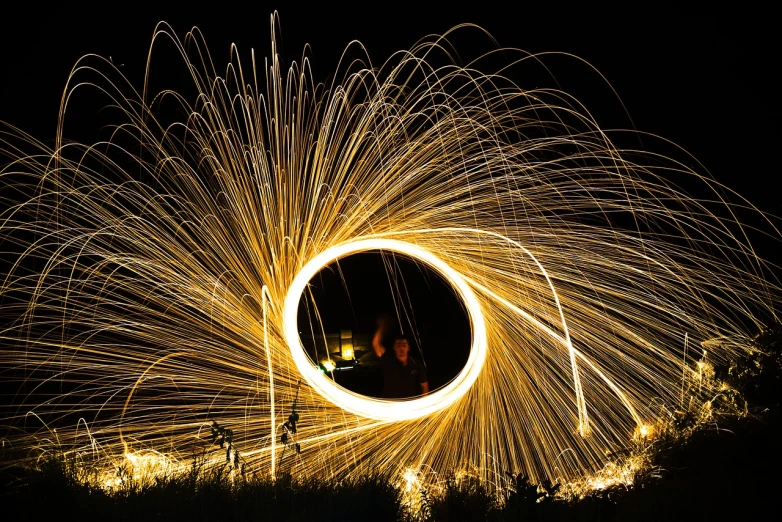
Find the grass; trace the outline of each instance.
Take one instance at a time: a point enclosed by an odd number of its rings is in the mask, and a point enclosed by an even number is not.
[[[143,483],[128,478],[112,491],[86,483],[73,465],[58,458],[52,458],[41,462],[36,470],[7,470],[4,477],[6,484],[2,500],[8,520],[55,520],[59,519],[87,521],[115,521],[185,520],[189,521],[224,520],[248,521],[253,520],[305,521],[320,520],[329,521],[406,520],[398,490],[381,477],[365,477],[353,480],[330,481],[314,480],[297,481],[287,476],[274,481],[256,476],[236,477],[225,466],[207,470],[194,466],[191,472],[184,475],[159,477]]]
[[[406,506],[403,493],[387,477],[373,476],[351,479],[300,479],[285,475],[272,482],[267,476],[239,474],[229,465],[206,468],[203,459],[194,458],[190,472],[139,481],[118,471],[119,485],[111,491],[98,486],[89,471],[59,454],[39,461],[35,469],[5,466],[0,477],[2,517],[7,520],[186,521],[217,520],[450,522],[455,521],[612,521],[743,520],[766,519],[778,510],[778,486],[782,463],[779,435],[781,427],[779,401],[782,397],[782,329],[777,328],[776,333],[758,342],[763,346],[741,371],[729,376],[734,386],[757,408],[746,418],[730,418],[695,429],[687,438],[655,441],[651,469],[638,476],[632,487],[615,486],[580,497],[562,498],[553,484],[533,485],[523,475],[508,473],[506,487],[498,498],[473,476],[449,477],[437,492],[423,491],[415,506]],[[3,455],[4,462],[15,462],[11,455]]]
[[[615,487],[569,501],[550,496],[521,476],[510,482],[503,499],[496,499],[476,478],[448,479],[439,495],[424,494],[415,512],[404,505],[401,492],[384,477],[367,477],[351,480],[298,480],[287,475],[274,482],[263,476],[235,477],[224,468],[202,470],[195,466],[190,474],[161,477],[143,484],[129,479],[111,492],[85,482],[77,469],[60,459],[43,460],[35,470],[6,470],[2,479],[5,486],[1,497],[4,520],[189,521],[223,520],[448,522],[453,521],[614,521],[739,520],[760,519],[777,509],[777,484],[782,462],[778,439],[780,424],[777,414],[769,414],[762,420],[744,420],[731,427],[698,431],[684,444],[675,445],[657,455],[655,475],[642,476],[633,488]]]

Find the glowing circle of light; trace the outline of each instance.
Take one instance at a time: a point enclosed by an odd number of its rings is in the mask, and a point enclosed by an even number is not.
[[[413,244],[398,240],[373,238],[344,243],[328,249],[313,258],[301,269],[288,289],[284,302],[283,315],[284,335],[295,363],[306,381],[325,398],[344,410],[368,418],[385,421],[397,421],[415,419],[448,407],[464,395],[471,387],[479,375],[486,358],[487,346],[485,324],[480,304],[472,290],[459,273],[432,253]],[[443,276],[456,291],[463,301],[471,322],[472,332],[472,342],[469,357],[463,369],[449,384],[423,397],[410,400],[398,401],[373,398],[352,392],[336,384],[313,364],[305,352],[298,333],[298,307],[301,296],[310,280],[323,268],[331,262],[352,254],[371,250],[385,250],[399,253],[423,262]]]
[[[782,289],[773,260],[760,258],[749,239],[756,233],[779,242],[780,221],[690,165],[692,156],[668,158],[651,148],[620,149],[613,137],[639,136],[673,151],[667,138],[633,130],[603,129],[587,107],[557,85],[547,59],[582,59],[559,53],[472,47],[488,33],[467,24],[425,39],[374,67],[365,47],[351,43],[328,85],[313,78],[309,50],[286,67],[273,15],[270,56],[243,65],[235,45],[222,76],[198,27],[181,39],[165,21],[156,28],[147,54],[145,84],[137,85],[109,60],[90,54],[76,62],[64,89],[54,148],[0,121],[0,244],[12,246],[0,284],[0,300],[8,321],[0,331],[0,370],[18,390],[0,418],[20,464],[36,466],[41,455],[63,454],[117,485],[116,468],[126,466],[134,475],[193,471],[179,456],[215,450],[208,469],[225,470],[226,457],[202,436],[213,423],[233,431],[234,459],[274,478],[278,470],[303,479],[401,475],[416,490],[432,487],[442,478],[467,472],[496,496],[507,492],[501,469],[524,474],[532,483],[555,482],[570,493],[631,483],[652,461],[659,437],[684,438],[725,415],[746,416],[739,394],[714,372],[753,361],[758,348],[750,330],[780,316]],[[469,311],[472,331],[470,360],[456,379],[428,396],[397,402],[354,395],[315,369],[298,336],[298,304],[318,270],[346,254],[375,249],[411,258],[441,274]],[[66,135],[83,90],[111,106],[106,139],[74,142]],[[159,46],[174,44],[172,67],[183,66],[185,84],[157,78]],[[455,62],[453,35],[479,31],[480,38],[458,38],[471,44],[469,66]],[[523,89],[516,80],[544,65],[539,89]],[[302,415],[297,433],[279,422],[292,410]],[[766,224],[756,230],[744,216]],[[57,393],[48,383],[68,383]]]

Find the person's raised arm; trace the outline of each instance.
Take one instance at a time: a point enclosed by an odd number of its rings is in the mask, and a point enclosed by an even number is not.
[[[374,351],[378,358],[382,357],[386,350],[382,343],[384,333],[384,329],[382,324],[380,324],[374,335],[372,340],[372,344]]]

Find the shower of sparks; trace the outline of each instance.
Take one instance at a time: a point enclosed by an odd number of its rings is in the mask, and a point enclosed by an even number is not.
[[[640,466],[638,460],[617,463],[609,457],[664,433],[682,410],[710,418],[715,396],[728,393],[714,378],[713,364],[728,364],[748,351],[752,331],[774,316],[781,292],[768,263],[756,256],[738,216],[754,211],[777,241],[775,222],[708,177],[660,154],[619,149],[575,98],[552,88],[525,90],[503,75],[480,72],[482,60],[464,66],[451,62],[446,39],[427,40],[374,69],[357,60],[341,64],[331,86],[314,84],[307,59],[283,68],[272,33],[271,58],[241,62],[233,49],[230,64],[219,74],[197,30],[180,41],[165,23],[156,33],[144,89],[138,93],[111,62],[88,55],[76,65],[66,90],[57,142],[52,150],[12,127],[0,134],[3,152],[0,239],[20,252],[1,286],[4,312],[15,320],[2,331],[1,370],[14,391],[6,409],[7,443],[22,448],[58,448],[106,470],[185,469],[190,455],[209,444],[214,422],[231,431],[232,440],[214,457],[261,473],[335,477],[381,471],[402,478],[410,488],[418,477],[471,469],[489,484],[509,470],[540,480],[605,485]],[[453,382],[424,398],[398,403],[363,397],[335,385],[302,354],[294,310],[309,280],[324,264],[351,253],[382,248],[407,255],[443,274],[468,309],[473,335],[470,361]],[[114,125],[107,140],[85,145],[63,140],[73,115],[68,100],[92,88],[91,96],[107,96]],[[156,45],[174,43],[191,86],[184,90],[154,89]],[[544,58],[506,49],[507,70],[516,73]],[[297,431],[284,426],[296,398]],[[695,200],[678,187],[697,185],[705,196]]]

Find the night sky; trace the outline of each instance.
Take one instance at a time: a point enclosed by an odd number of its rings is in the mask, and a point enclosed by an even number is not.
[[[83,54],[92,53],[110,57],[140,89],[150,39],[157,21],[168,21],[180,37],[195,24],[204,34],[219,70],[229,59],[229,44],[234,41],[246,61],[252,47],[261,58],[269,55],[269,15],[276,7],[281,17],[280,51],[286,64],[301,57],[304,44],[309,42],[316,81],[327,81],[347,43],[360,40],[378,66],[395,51],[408,48],[427,34],[441,33],[460,23],[475,23],[490,32],[501,45],[533,52],[556,51],[571,53],[591,63],[612,84],[628,113],[596,73],[576,60],[552,59],[552,71],[561,89],[579,98],[603,128],[632,128],[665,136],[691,153],[713,177],[738,191],[766,212],[779,214],[778,191],[772,190],[781,174],[776,156],[782,136],[778,90],[779,41],[770,13],[741,14],[712,10],[694,17],[677,11],[638,12],[532,10],[491,8],[482,2],[471,8],[378,8],[349,12],[324,4],[315,8],[277,6],[254,3],[252,9],[224,9],[215,3],[205,10],[141,9],[123,12],[113,7],[102,10],[81,10],[77,8],[29,8],[26,16],[4,20],[0,38],[3,77],[0,86],[0,118],[50,144],[55,134],[60,99],[70,68]],[[458,302],[428,274],[432,286],[417,297],[423,345],[454,345],[463,342],[464,330],[447,328],[460,311]],[[374,315],[388,310],[388,298],[372,305],[372,289],[357,283],[354,298],[362,302],[358,314],[329,319],[332,325],[364,331],[372,328]],[[89,135],[96,120],[86,113],[81,123],[72,123],[72,136]],[[372,281],[378,281],[373,262],[348,268]],[[462,38],[456,40],[466,59],[474,42]],[[760,243],[760,254],[779,259],[773,247]],[[516,78],[522,86],[536,87],[532,78]],[[490,43],[484,38],[477,47],[488,51]],[[428,308],[440,313],[424,317]]]
[[[326,80],[334,69],[341,52],[351,40],[361,40],[377,65],[397,50],[408,48],[427,34],[441,33],[460,23],[474,23],[488,30],[502,45],[532,52],[557,51],[575,54],[595,66],[612,83],[632,119],[632,123],[596,75],[573,61],[555,60],[552,70],[562,89],[581,99],[603,128],[631,127],[665,136],[693,154],[714,177],[731,185],[766,211],[777,211],[776,197],[767,189],[781,173],[775,156],[782,133],[777,79],[780,45],[772,14],[759,11],[749,13],[712,9],[694,16],[676,11],[651,10],[639,12],[553,9],[499,9],[482,2],[483,9],[448,7],[370,9],[350,12],[325,3],[313,8],[253,4],[253,9],[157,9],[138,7],[131,11],[32,7],[15,18],[5,17],[0,37],[4,81],[0,82],[0,118],[46,140],[54,135],[60,97],[70,68],[82,54],[93,53],[111,57],[140,86],[148,46],[156,21],[167,20],[180,35],[196,24],[204,33],[217,66],[227,62],[230,42],[236,43],[244,56],[252,47],[260,57],[269,55],[269,14],[276,8],[281,16],[281,54],[285,60],[298,60],[305,43],[309,42],[316,80]],[[470,47],[489,49],[486,42],[457,41],[466,56]]]

